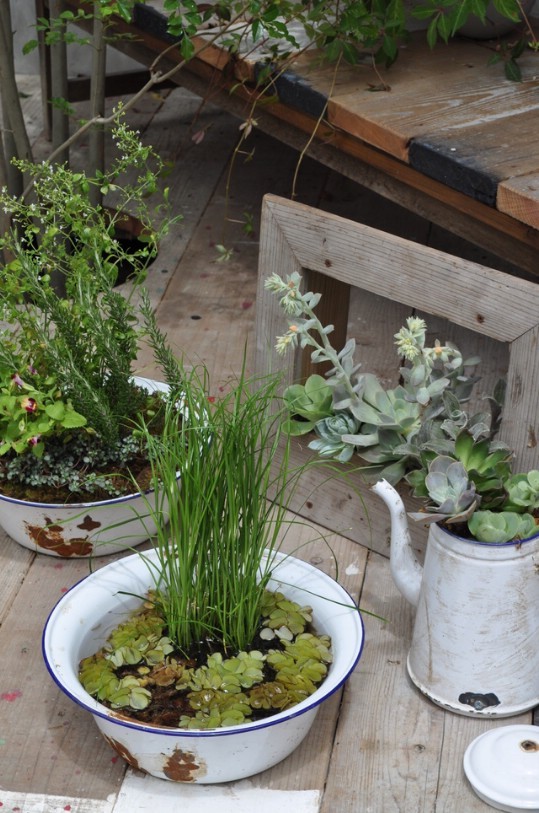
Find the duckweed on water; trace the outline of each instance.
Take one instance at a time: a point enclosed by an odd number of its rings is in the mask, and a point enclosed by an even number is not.
[[[330,637],[312,632],[312,609],[288,600],[282,593],[265,591],[262,600],[261,621],[256,641],[257,648],[233,653],[223,651],[216,640],[204,641],[187,655],[181,653],[167,635],[165,623],[151,597],[129,618],[112,632],[104,646],[95,654],[81,660],[79,677],[86,691],[105,705],[139,721],[189,729],[212,729],[257,720],[290,708],[310,696],[323,681],[332,659]]]

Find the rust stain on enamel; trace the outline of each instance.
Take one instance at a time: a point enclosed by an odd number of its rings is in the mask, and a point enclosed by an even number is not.
[[[144,772],[142,768],[139,765],[138,761],[125,746],[114,739],[103,734],[104,738],[111,747],[135,770]]]
[[[195,761],[198,757],[192,753],[176,748],[173,753],[169,756],[163,767],[163,772],[168,779],[178,782],[194,782],[196,777],[202,777],[206,772],[205,766]]]
[[[95,521],[90,515],[86,515],[82,523],[76,526],[79,528],[86,531],[92,531],[101,526],[101,522]]]
[[[26,529],[29,535],[38,547],[55,553],[60,556],[67,558],[71,556],[83,556],[90,555],[93,550],[93,545],[88,539],[88,537],[77,537],[70,539],[64,539],[63,535],[64,527],[60,524],[55,524],[47,517],[45,517],[46,525],[42,526],[25,523]]]

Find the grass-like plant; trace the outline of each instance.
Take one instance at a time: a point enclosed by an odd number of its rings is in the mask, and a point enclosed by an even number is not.
[[[260,620],[261,601],[272,570],[287,509],[300,468],[290,468],[289,439],[281,432],[282,416],[274,411],[280,379],[274,375],[259,379],[247,379],[244,370],[224,395],[215,399],[207,397],[204,376],[196,371],[183,374],[183,384],[175,403],[181,405],[183,417],[180,422],[173,398],[169,399],[165,408],[162,434],[154,436],[142,425],[149,451],[156,502],[148,505],[148,512],[157,520],[158,532],[154,543],[159,555],[157,565],[150,564],[156,584],[156,595],[167,622],[168,635],[185,651],[196,641],[212,637],[221,640],[226,648],[241,650],[252,642]]]

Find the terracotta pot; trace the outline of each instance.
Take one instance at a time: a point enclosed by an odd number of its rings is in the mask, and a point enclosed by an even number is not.
[[[105,739],[132,766],[158,777],[174,781],[207,784],[241,779],[269,768],[289,755],[308,733],[321,703],[340,688],[355,667],[361,655],[364,637],[361,617],[351,598],[338,583],[311,565],[292,557],[276,554],[274,576],[268,586],[270,590],[281,590],[289,599],[312,606],[315,629],[332,637],[333,662],[325,681],[310,697],[292,708],[260,721],[208,731],[200,731],[166,728],[139,723],[105,707],[86,692],[78,680],[78,667],[81,659],[96,652],[103,644],[112,630],[140,604],[140,597],[153,584],[149,569],[142,556],[134,554],[104,566],[80,582],[61,598],[49,617],[43,634],[43,651],[48,670],[55,682],[74,702],[91,713]],[[150,564],[157,562],[156,551],[150,551],[147,555]]]

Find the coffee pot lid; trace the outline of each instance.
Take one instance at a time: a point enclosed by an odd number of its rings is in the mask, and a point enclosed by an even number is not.
[[[491,729],[476,738],[468,747],[464,756],[464,771],[474,790],[481,799],[495,809],[512,813],[539,813],[539,726],[521,724],[499,727]]]

